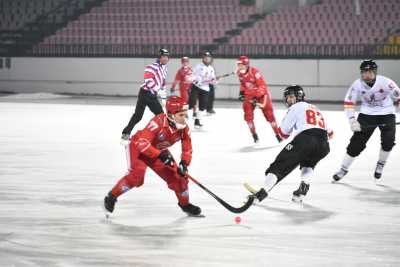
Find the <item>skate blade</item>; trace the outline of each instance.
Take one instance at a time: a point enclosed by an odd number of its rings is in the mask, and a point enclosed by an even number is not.
[[[340,178],[335,175],[332,177],[332,179],[331,183],[335,184],[333,183],[339,183],[342,179],[344,177]],[[336,177],[338,178],[335,178]]]
[[[299,195],[301,196],[294,196],[292,197],[292,201],[296,203],[302,203],[305,196],[303,195]]]
[[[107,210],[106,209],[104,206],[104,202],[102,205],[102,209],[104,213],[104,215],[106,219],[110,219],[110,218],[112,214],[112,213]]]
[[[186,213],[188,217],[199,218],[205,218],[206,216],[202,214],[196,215],[191,214],[187,213]]]

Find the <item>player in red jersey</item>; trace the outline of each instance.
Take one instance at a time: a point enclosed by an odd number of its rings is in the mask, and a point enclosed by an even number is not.
[[[261,73],[255,68],[250,66],[249,58],[246,56],[240,56],[237,62],[238,68],[237,73],[240,83],[240,89],[239,100],[243,102],[244,118],[248,125],[253,137],[255,143],[258,143],[259,139],[256,130],[254,122],[254,110],[257,106],[261,109],[266,119],[270,124],[275,134],[278,141],[281,143],[282,139],[279,135],[278,129],[274,114],[271,95]]]
[[[193,73],[192,69],[189,65],[189,58],[187,57],[182,57],[181,60],[182,66],[177,72],[171,88],[171,92],[175,92],[177,84],[179,83],[179,88],[180,96],[187,102],[188,102],[189,96],[189,91],[191,87],[192,83],[192,73]]]
[[[173,96],[167,100],[166,105],[167,114],[159,114],[154,117],[143,130],[138,131],[135,135],[131,137],[131,142],[128,147],[127,152],[129,165],[127,174],[121,178],[104,199],[104,207],[108,213],[112,213],[117,199],[121,194],[125,193],[134,187],[139,187],[143,185],[146,170],[148,166],[165,181],[170,189],[175,192],[180,208],[189,215],[200,215],[201,209],[189,202],[188,181],[186,177],[187,169],[191,161],[192,155],[192,147],[191,143],[190,130],[186,123],[188,104],[181,97]],[[181,141],[182,147],[181,161],[178,166],[168,148],[178,141]]]

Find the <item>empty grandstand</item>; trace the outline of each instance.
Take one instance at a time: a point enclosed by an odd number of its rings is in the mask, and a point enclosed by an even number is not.
[[[208,49],[221,57],[234,57],[242,53],[257,57],[298,57],[302,58],[315,57],[375,57],[388,58],[400,56],[400,3],[396,0],[357,0],[289,1],[191,0],[41,0],[37,1],[19,0],[6,0],[0,2],[2,15],[0,23],[0,51],[2,55],[17,56],[27,55],[36,56],[152,56],[160,45],[167,47],[177,55],[198,55],[201,50]],[[275,5],[265,4],[275,2]]]

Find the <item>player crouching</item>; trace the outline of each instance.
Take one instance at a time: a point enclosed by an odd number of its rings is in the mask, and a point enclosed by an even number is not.
[[[192,153],[190,130],[186,123],[188,105],[181,97],[173,96],[167,100],[166,105],[167,114],[159,114],[154,117],[143,130],[138,131],[135,135],[131,137],[131,141],[127,149],[127,154],[129,165],[127,174],[121,179],[117,183],[104,199],[104,206],[107,212],[112,213],[118,197],[133,188],[142,186],[144,182],[144,178],[147,167],[149,167],[165,181],[170,189],[174,191],[178,200],[178,204],[181,209],[189,215],[200,215],[201,209],[189,202],[188,181],[185,177],[187,172],[187,168],[191,161]],[[168,148],[181,139],[182,147],[181,161],[178,166]]]
[[[288,111],[279,128],[280,135],[284,138],[287,139],[295,128],[297,130],[297,134],[294,138],[279,154],[266,171],[265,183],[265,187],[257,191],[248,188],[251,192],[255,194],[258,200],[261,201],[268,196],[268,192],[279,182],[300,165],[302,180],[298,189],[293,192],[293,201],[301,201],[308,192],[313,171],[318,162],[326,156],[330,151],[328,138],[334,134],[329,130],[328,132],[323,116],[318,108],[304,101],[304,93],[303,88],[297,85],[286,87],[284,91],[285,104],[289,107]]]

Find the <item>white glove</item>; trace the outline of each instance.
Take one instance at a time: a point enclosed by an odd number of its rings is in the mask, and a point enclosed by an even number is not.
[[[164,100],[167,98],[167,91],[166,89],[163,89],[159,90],[158,94],[161,99]]]
[[[360,132],[361,130],[361,126],[359,122],[353,117],[349,119],[350,127],[353,132]]]
[[[128,146],[130,143],[129,134],[122,134],[120,142],[120,144],[124,146]]]

